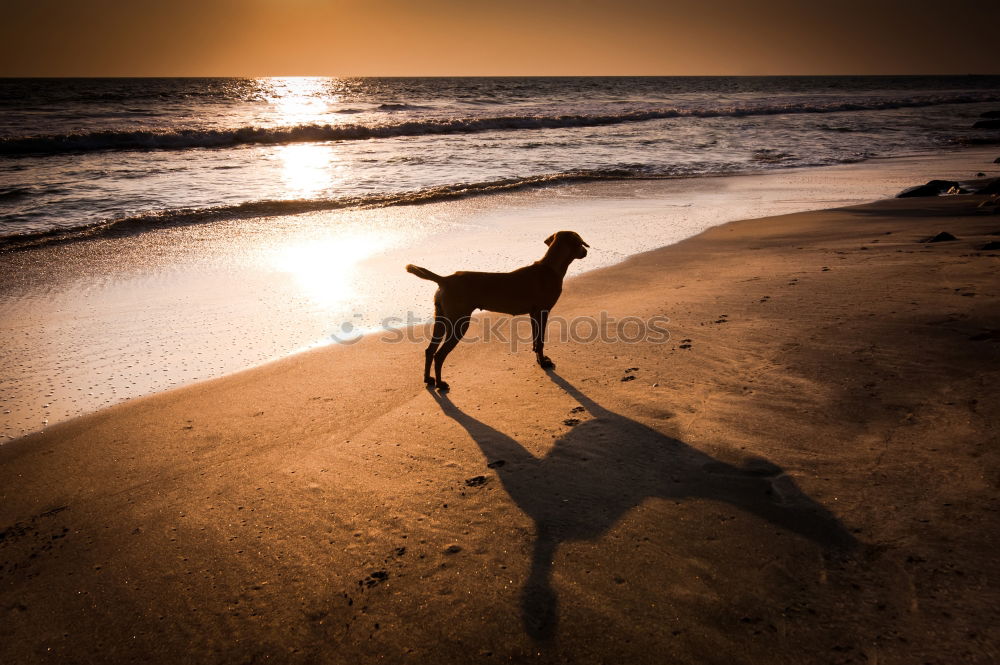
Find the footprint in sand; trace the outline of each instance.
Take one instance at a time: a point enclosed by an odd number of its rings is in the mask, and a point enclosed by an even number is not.
[[[387,580],[389,576],[387,571],[381,570],[371,572],[367,578],[358,581],[358,586],[365,588],[371,588]]]

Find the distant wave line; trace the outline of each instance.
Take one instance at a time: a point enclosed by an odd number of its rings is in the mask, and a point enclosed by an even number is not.
[[[598,115],[509,116],[470,118],[413,120],[381,125],[349,124],[328,125],[310,124],[269,128],[245,127],[229,130],[181,130],[173,132],[138,131],[108,131],[84,133],[0,138],[0,156],[122,150],[179,150],[197,148],[223,148],[244,145],[286,144],[472,133],[602,126],[662,119],[737,117],[789,114],[811,114],[898,109],[953,104],[1000,102],[1000,96],[978,95],[942,96],[860,102],[839,102],[827,104],[787,104],[705,109],[683,109],[673,108]]]

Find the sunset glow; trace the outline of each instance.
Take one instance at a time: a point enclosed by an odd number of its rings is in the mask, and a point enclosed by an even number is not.
[[[995,7],[967,0],[949,3],[946,16],[928,2],[899,3],[879,2],[804,3],[781,0],[753,3],[725,0],[713,3],[585,0],[579,1],[478,3],[453,0],[358,2],[299,0],[293,2],[212,0],[125,2],[118,0],[9,0],[0,29],[0,76],[260,76],[298,74],[367,76],[416,75],[731,75],[922,73],[988,73],[997,71]]]

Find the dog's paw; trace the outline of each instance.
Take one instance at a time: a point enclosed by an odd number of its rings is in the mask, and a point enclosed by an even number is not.
[[[436,383],[434,378],[428,376],[428,377],[423,378],[425,383],[427,388],[432,389],[434,388]]]
[[[540,367],[544,369],[555,369],[555,364],[549,357],[545,356],[540,356],[537,360]]]
[[[444,381],[437,381],[436,384],[437,390],[440,392],[447,392],[451,389],[448,383]]]

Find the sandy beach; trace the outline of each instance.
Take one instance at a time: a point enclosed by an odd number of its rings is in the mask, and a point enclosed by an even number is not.
[[[732,223],[569,280],[554,314],[567,318],[668,317],[669,341],[606,344],[551,340],[547,348],[558,369],[540,371],[526,346],[513,351],[502,340],[461,345],[447,361],[448,395],[426,391],[420,381],[423,344],[369,336],[354,345],[319,348],[233,375],[130,401],[0,446],[0,662],[364,663],[374,662],[759,663],[991,663],[1000,658],[998,413],[1000,409],[1000,252],[981,247],[1000,238],[1000,218],[982,195],[902,199]],[[957,241],[920,243],[944,230]]]
[[[401,267],[414,261],[445,274],[465,269],[506,271],[538,259],[543,238],[565,227],[580,232],[593,247],[589,257],[570,266],[570,276],[618,263],[632,255],[672,244],[725,222],[856,204],[892,197],[905,187],[934,178],[966,180],[980,172],[997,175],[993,149],[980,147],[824,167],[716,177],[613,181],[537,188],[416,205],[342,210],[153,227],[143,232],[113,232],[86,240],[0,253],[0,402],[0,444],[126,400],[230,374],[345,337],[342,329],[378,331],[386,319],[428,321],[433,311],[428,285],[405,273]]]

